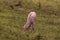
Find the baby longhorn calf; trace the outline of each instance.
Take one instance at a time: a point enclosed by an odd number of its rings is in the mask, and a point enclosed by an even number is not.
[[[36,21],[36,12],[33,11],[29,13],[28,16],[26,24],[24,26],[24,30],[28,30],[31,26],[33,31],[34,30],[34,26]]]

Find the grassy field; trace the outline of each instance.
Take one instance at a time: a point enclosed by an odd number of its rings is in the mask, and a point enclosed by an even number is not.
[[[19,0],[18,0],[17,1],[15,0],[15,1],[14,0],[11,0],[11,1],[9,0],[9,1],[7,0],[4,1],[4,0],[0,0],[0,40],[60,40],[60,0],[41,0],[39,1],[39,0],[36,0],[35,1],[33,0],[33,4],[30,4],[28,5],[26,4],[26,1],[27,1],[28,4],[30,2],[30,0],[28,1],[27,0],[24,1],[24,0],[21,1],[22,2],[22,7],[26,9],[24,11],[19,11],[15,9],[11,9],[9,6],[10,4],[15,4],[15,3],[18,3]],[[33,32],[28,31],[26,32],[24,31],[23,27],[25,23],[26,22],[27,16],[28,15],[30,9],[29,9],[31,5],[31,8],[35,9],[36,13],[37,13],[36,25],[35,25],[35,30]],[[41,8],[39,9],[40,6],[38,5],[38,3],[41,3]],[[8,3],[7,2],[8,2]],[[24,4],[25,3],[25,4]],[[34,5],[33,4],[34,4]],[[32,5],[33,5],[33,6]]]

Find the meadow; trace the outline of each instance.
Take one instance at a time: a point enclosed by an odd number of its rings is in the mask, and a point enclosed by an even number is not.
[[[60,40],[60,0],[0,0],[0,40]],[[30,9],[34,9],[35,10],[37,14],[36,23],[34,30],[35,31],[30,32],[32,31],[26,31],[28,32],[24,31],[23,27],[26,21],[28,13],[29,13]],[[16,8],[20,8],[20,7],[24,9],[25,10],[19,10]],[[16,6],[17,5],[19,6]]]

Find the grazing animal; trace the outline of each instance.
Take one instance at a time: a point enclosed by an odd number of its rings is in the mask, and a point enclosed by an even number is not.
[[[34,26],[36,21],[36,12],[33,11],[28,14],[26,25],[25,23],[24,27],[24,30],[28,30],[31,26],[33,31],[34,30]]]

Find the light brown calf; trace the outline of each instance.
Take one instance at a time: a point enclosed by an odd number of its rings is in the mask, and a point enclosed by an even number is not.
[[[34,30],[34,26],[36,21],[36,12],[33,11],[29,13],[28,16],[26,24],[24,26],[24,30],[28,30],[31,26],[33,31]]]

